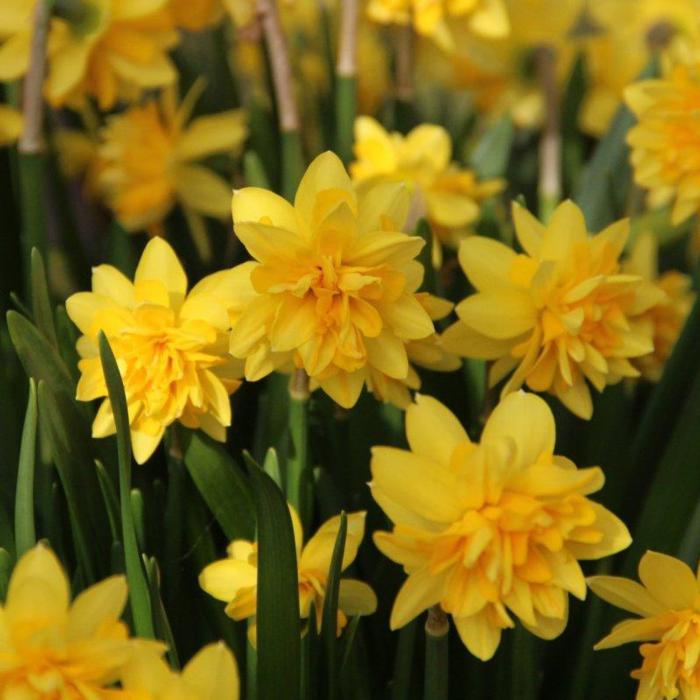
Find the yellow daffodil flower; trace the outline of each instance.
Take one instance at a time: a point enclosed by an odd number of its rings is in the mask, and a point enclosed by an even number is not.
[[[223,642],[208,645],[199,651],[187,664],[181,672],[172,671],[159,654],[151,650],[138,650],[121,672],[121,684],[126,697],[135,700],[239,700],[240,684],[237,665],[233,655]]]
[[[124,576],[113,576],[85,590],[71,604],[69,583],[57,558],[46,546],[39,544],[21,558],[13,570],[5,603],[0,608],[0,696],[4,698],[26,698],[32,700],[43,698],[71,698],[77,700],[90,700],[127,697],[123,692],[107,689],[118,680],[122,668],[131,658],[134,649],[127,627],[120,619],[127,600],[127,586]],[[160,645],[145,642],[157,649]]]
[[[675,202],[671,214],[672,223],[679,224],[700,210],[700,133],[697,128],[697,110],[700,103],[700,63],[690,64],[678,63],[672,67],[669,74],[661,79],[645,80],[629,86],[625,92],[625,100],[638,118],[638,124],[629,131],[627,141],[632,149],[631,157],[636,182],[649,191],[649,203],[653,208]]]
[[[636,700],[672,700],[678,698],[691,700],[700,696],[700,667],[697,662],[700,645],[700,578],[683,562],[675,558],[658,552],[648,551],[639,562],[639,576],[641,583],[621,577],[607,576],[595,576],[587,579],[591,590],[602,599],[623,610],[640,617],[625,620],[616,625],[609,634],[595,646],[596,650],[607,649],[631,642],[641,642],[640,651],[643,658],[642,666],[631,674],[640,681]]]
[[[229,213],[231,187],[224,179],[197,162],[212,154],[238,152],[247,136],[244,111],[233,110],[189,119],[200,88],[196,86],[177,108],[167,92],[159,102],[151,101],[109,118],[101,137],[97,155],[101,163],[98,184],[108,205],[125,228],[132,231],[158,227],[175,204],[179,203],[190,214],[198,217],[204,215],[224,219]]]
[[[361,116],[355,122],[355,160],[349,167],[355,183],[404,182],[413,195],[412,218],[426,217],[433,229],[438,247],[434,252],[435,262],[439,263],[441,259],[439,244],[440,239],[454,247],[465,237],[468,228],[479,218],[481,202],[502,190],[505,184],[500,180],[478,181],[474,172],[460,167],[452,162],[452,146],[450,136],[444,128],[437,125],[427,124],[420,125],[404,136],[399,133],[386,131],[382,125],[371,117]]]
[[[155,450],[168,426],[177,421],[190,428],[200,428],[216,440],[224,441],[226,427],[231,424],[231,410],[228,396],[240,386],[240,367],[226,352],[230,325],[227,300],[236,294],[237,279],[232,270],[221,271],[204,278],[187,293],[187,279],[180,263],[170,246],[162,238],[153,238],[148,243],[137,267],[133,283],[113,266],[101,265],[93,269],[92,291],[73,294],[65,303],[68,315],[82,333],[77,345],[81,375],[77,388],[77,399],[87,401],[108,396],[98,350],[98,336],[101,330],[107,336],[120,368],[127,398],[134,456],[139,465],[144,463]],[[115,433],[116,429],[110,401],[105,397],[93,422],[93,437],[104,437]]]
[[[31,39],[32,20],[37,0],[3,0],[0,7],[0,80],[5,81],[16,80],[24,75],[28,67],[30,43]]]
[[[64,23],[55,34],[55,49],[51,52],[46,88],[47,97],[54,106],[76,102],[85,95],[94,97],[102,110],[111,109],[120,98],[135,99],[145,90],[172,84],[176,81],[177,73],[166,53],[178,40],[167,8],[167,0],[143,0],[139,2],[128,0],[84,0],[83,5],[85,17],[77,24]]]
[[[274,370],[295,363],[342,407],[354,406],[371,369],[402,381],[410,374],[406,343],[427,338],[435,333],[432,321],[416,294],[423,277],[423,267],[414,259],[424,244],[423,239],[400,232],[409,208],[409,196],[401,184],[378,184],[357,194],[341,161],[329,151],[314,160],[301,181],[293,205],[273,193],[257,188],[247,188],[234,192],[232,210],[235,233],[255,260],[239,269],[250,279],[240,313],[232,328],[230,351],[234,356],[246,360],[245,377],[254,382]]]
[[[579,469],[565,457],[554,455],[555,427],[553,415],[543,399],[520,391],[508,396],[494,409],[485,426],[479,443],[472,443],[456,417],[436,399],[420,395],[406,413],[406,433],[410,451],[387,447],[373,447],[370,487],[374,498],[394,524],[392,532],[375,532],[374,543],[390,559],[402,565],[408,576],[395,600],[390,619],[391,629],[398,629],[435,604],[452,617],[464,645],[481,660],[492,658],[500,642],[502,629],[514,627],[513,615],[532,633],[544,639],[555,639],[565,628],[568,617],[568,593],[585,599],[586,585],[578,560],[596,559],[616,553],[629,545],[631,538],[624,524],[604,507],[586,497],[601,488],[605,477],[599,467]]]
[[[418,33],[433,40],[443,49],[449,51],[453,49],[455,45],[448,20],[452,19],[459,22],[466,22],[470,31],[476,34],[493,38],[506,36],[511,29],[503,0],[406,0],[369,0],[367,7],[368,18],[383,24],[393,23],[403,25],[412,24]]]
[[[15,142],[20,136],[23,126],[23,119],[20,112],[6,105],[0,104],[0,146],[8,145]]]
[[[630,254],[623,267],[625,272],[638,275],[647,283],[653,286],[658,294],[658,301],[632,320],[634,324],[645,326],[644,332],[652,337],[654,346],[653,353],[632,360],[633,365],[640,371],[643,377],[652,381],[659,381],[666,362],[683,327],[695,297],[691,290],[692,280],[689,276],[676,270],[671,270],[658,274],[658,243],[656,238],[650,231],[637,236],[631,249]]]
[[[518,204],[512,205],[516,234],[524,253],[518,255],[510,248],[492,239],[473,237],[464,241],[459,252],[460,264],[477,292],[460,303],[456,309],[460,320],[444,333],[443,342],[447,349],[469,357],[494,360],[489,376],[492,387],[512,372],[502,391],[502,397],[526,384],[531,390],[552,392],[572,412],[586,420],[592,416],[592,400],[586,379],[599,391],[625,377],[640,376],[630,360],[653,352],[652,336],[642,327],[632,327],[629,319],[644,312],[658,301],[658,294],[639,277],[621,272],[619,259],[627,239],[629,224],[627,220],[616,222],[597,235],[589,236],[581,210],[569,200],[558,206],[546,227]]]
[[[257,594],[257,543],[244,540],[235,540],[228,547],[228,558],[217,561],[207,566],[201,573],[199,581],[202,588],[213,597],[228,604],[224,612],[235,621],[256,616]],[[320,631],[328,575],[340,523],[340,517],[336,516],[325,522],[304,546],[302,527],[296,511],[290,504],[289,509],[292,520],[298,565],[300,614],[303,620],[309,619],[314,608],[317,626]],[[370,586],[356,579],[341,578],[339,584],[338,611],[338,635],[342,631],[349,617],[373,614],[377,605],[376,597]],[[353,563],[364,535],[365,512],[347,514],[346,540],[341,567],[342,572]],[[249,628],[249,637],[254,645],[256,638],[256,629],[253,623]]]

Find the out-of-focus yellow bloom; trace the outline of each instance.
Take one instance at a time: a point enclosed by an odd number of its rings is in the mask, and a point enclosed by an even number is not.
[[[78,341],[80,378],[77,389],[77,399],[87,401],[108,396],[98,350],[98,337],[101,330],[107,336],[117,361],[124,384],[128,407],[135,460],[141,465],[151,456],[169,425],[177,421],[190,428],[200,428],[216,440],[224,441],[226,427],[232,423],[229,396],[239,385],[240,367],[226,352],[229,326],[228,299],[235,296],[238,283],[234,270],[221,271],[204,278],[188,294],[186,274],[171,247],[162,238],[153,238],[147,244],[136,271],[133,283],[113,266],[101,265],[93,269],[92,291],[73,294],[66,302],[67,313],[83,334]],[[93,424],[93,437],[103,437],[116,433],[111,403],[107,397],[100,406]]]
[[[625,92],[625,100],[639,120],[637,125],[629,131],[627,140],[632,149],[631,160],[633,165],[636,182],[649,190],[649,202],[654,208],[675,201],[671,216],[672,222],[677,225],[700,210],[700,132],[697,127],[697,111],[700,107],[700,64],[687,65],[680,63],[672,67],[669,75],[662,79],[646,80],[630,85]]]
[[[597,235],[589,236],[582,213],[572,201],[565,201],[556,209],[548,225],[544,226],[522,207],[514,203],[513,212],[517,237],[525,252],[519,255],[503,244],[492,239],[473,237],[463,241],[459,254],[461,266],[478,292],[460,303],[456,309],[460,320],[445,332],[443,339],[446,348],[469,357],[496,360],[490,371],[490,384],[494,385],[513,371],[502,392],[502,397],[525,384],[534,391],[547,391],[557,396],[567,408],[580,417],[588,419],[592,414],[592,401],[586,379],[599,391],[625,377],[640,376],[630,360],[653,352],[653,341],[646,329],[632,326],[629,319],[644,312],[657,302],[658,296],[653,287],[643,285],[640,277],[621,273],[619,259],[628,236],[629,224],[627,220],[616,222]]]
[[[127,586],[124,576],[114,576],[86,589],[71,604],[69,583],[59,561],[47,547],[39,544],[20,559],[12,573],[5,605],[0,607],[0,688],[2,697],[35,700],[46,698],[69,698],[77,700],[103,700],[126,697],[125,693],[107,688],[117,681],[122,668],[132,655],[133,643],[129,638],[127,626],[119,620],[127,600]]]
[[[19,137],[21,133],[23,125],[23,119],[20,112],[6,105],[0,104],[0,147],[15,142]]]
[[[480,443],[472,443],[455,416],[437,400],[422,395],[406,412],[406,433],[410,451],[387,447],[373,447],[371,494],[395,525],[391,532],[376,532],[373,538],[378,548],[389,558],[402,565],[408,576],[394,603],[390,621],[391,629],[400,628],[434,604],[452,616],[461,638],[471,653],[484,661],[492,657],[499,644],[502,630],[514,626],[511,612],[531,633],[549,640],[561,634],[568,620],[568,592],[583,600],[587,591],[578,560],[602,558],[626,548],[632,540],[624,524],[605,508],[585,497],[601,488],[605,477],[599,467],[579,469],[565,457],[554,455],[555,431],[554,417],[544,401],[535,395],[520,392],[507,396],[495,409],[485,425]]]
[[[358,65],[357,72],[358,112],[365,114],[375,114],[389,92],[389,86],[391,81],[390,62],[385,40],[381,33],[381,28],[368,22],[361,22],[359,29],[357,56]]]
[[[220,641],[204,647],[189,661],[181,673],[171,670],[159,654],[151,650],[139,650],[125,667],[121,674],[121,684],[127,698],[135,700],[212,700],[216,699],[239,700],[240,684],[237,665],[233,653]]]
[[[435,332],[432,320],[416,295],[423,278],[423,267],[414,259],[424,244],[423,239],[400,232],[409,208],[409,195],[401,184],[382,183],[357,194],[343,165],[335,154],[328,152],[315,159],[301,181],[293,205],[273,193],[257,188],[247,188],[234,192],[232,207],[235,232],[255,261],[236,268],[249,277],[249,289],[241,299],[241,313],[232,327],[230,353],[246,361],[246,378],[252,382],[292,362],[303,368],[321,388],[343,407],[353,407],[372,368],[401,381],[409,375],[406,342],[428,338]]]
[[[478,35],[494,38],[506,36],[511,31],[506,9],[502,0],[369,0],[367,7],[368,17],[374,21],[385,24],[393,23],[403,25],[412,24],[417,32],[433,40],[444,49],[448,51],[454,49],[455,43],[450,29],[449,20],[453,19],[457,22],[465,22],[469,30]]]
[[[86,17],[78,24],[61,24],[55,34],[55,47],[51,54],[45,92],[50,102],[55,105],[75,102],[85,95],[94,97],[102,110],[111,109],[119,99],[135,99],[145,90],[175,83],[177,76],[176,70],[167,55],[167,50],[177,42],[177,36],[167,9],[167,0],[144,0],[138,3],[127,0],[93,0],[85,3]]]
[[[5,81],[15,80],[24,75],[28,66],[33,13],[36,5],[36,0],[3,0],[0,7],[0,80]]]
[[[650,59],[653,49],[659,48],[675,34],[696,41],[700,36],[700,2],[694,0],[589,0],[588,7],[590,14],[598,29],[584,39],[582,45],[586,58],[586,69],[588,88],[582,105],[579,121],[583,130],[600,137],[608,128],[615,112],[622,102],[624,90],[639,74]]]
[[[660,379],[666,362],[682,329],[695,297],[691,290],[692,279],[678,270],[671,270],[658,274],[658,241],[652,233],[648,232],[639,235],[635,240],[629,256],[622,269],[628,273],[638,275],[647,283],[653,286],[658,296],[658,301],[632,320],[633,324],[644,327],[644,332],[653,338],[654,350],[651,354],[633,359],[632,362],[646,379],[656,381]]]
[[[228,558],[217,561],[209,565],[201,572],[199,581],[202,588],[215,598],[227,603],[225,613],[236,621],[256,616],[258,548],[256,543],[245,540],[234,540],[228,547]],[[336,516],[326,521],[304,546],[302,526],[294,507],[289,506],[294,533],[298,566],[299,595],[300,613],[302,619],[309,619],[313,604],[318,629],[320,630],[328,576],[332,555],[340,524],[340,517]],[[373,614],[377,605],[376,597],[370,586],[356,579],[341,578],[339,584],[338,611],[338,634],[340,634],[349,617]],[[342,572],[354,561],[364,535],[365,521],[365,511],[347,514],[346,540],[341,567]],[[255,623],[248,627],[251,643],[255,644],[256,634]]]
[[[224,8],[221,0],[168,0],[168,8],[171,15],[176,26],[190,31],[199,31],[216,23],[220,20],[224,12]]]
[[[247,135],[244,111],[232,110],[189,120],[198,90],[194,89],[177,109],[167,95],[159,102],[151,101],[141,106],[135,106],[120,114],[110,117],[102,133],[98,156],[101,162],[99,185],[107,203],[124,227],[131,232],[159,225],[176,202],[193,213],[225,219],[228,215],[232,187],[213,171],[195,162],[215,153],[234,153],[240,150]]]
[[[700,696],[700,667],[698,663],[698,650],[700,646],[700,584],[698,578],[686,564],[676,558],[649,550],[642,558],[639,565],[639,576],[641,584],[625,578],[609,576],[596,576],[588,579],[588,584],[593,592],[608,603],[640,617],[622,621],[594,647],[598,650],[611,648],[631,642],[642,642],[640,652],[643,658],[642,666],[631,674],[640,681],[636,700],[672,700],[677,698],[694,699]]]
[[[411,218],[426,217],[436,235],[434,239],[438,245],[440,240],[456,247],[479,217],[481,202],[502,190],[505,184],[500,180],[478,181],[475,173],[452,162],[452,146],[450,136],[442,126],[428,124],[420,125],[404,136],[397,132],[389,132],[373,118],[361,115],[355,122],[355,160],[349,167],[355,183],[400,182],[406,184],[413,197]],[[435,256],[440,263],[439,246]]]

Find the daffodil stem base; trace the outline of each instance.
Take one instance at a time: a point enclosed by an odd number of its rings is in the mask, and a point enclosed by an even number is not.
[[[425,661],[424,700],[447,700],[448,692],[449,650],[448,646],[449,632],[449,621],[443,610],[437,605],[429,609],[425,627],[426,646],[425,653]]]
[[[346,165],[352,160],[353,130],[357,107],[357,81],[355,76],[336,75],[335,100],[336,128],[336,151]]]

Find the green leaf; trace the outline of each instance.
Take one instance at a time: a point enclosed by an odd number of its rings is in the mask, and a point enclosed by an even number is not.
[[[36,386],[34,380],[30,378],[29,383],[29,394],[21,442],[18,470],[15,505],[15,539],[18,557],[20,557],[36,544],[36,536],[34,506],[34,475],[36,460],[37,426],[38,420]]]
[[[271,477],[278,487],[283,488],[281,472],[276,450],[273,448],[269,448],[266,453],[263,465],[263,471]]]
[[[322,614],[322,626],[321,633],[324,645],[327,680],[327,688],[326,697],[332,700],[338,697],[339,689],[338,684],[339,670],[338,665],[337,621],[340,579],[342,568],[342,562],[345,549],[347,530],[347,516],[343,510],[340,515],[340,524],[333,551],[329,568]],[[314,625],[313,618],[309,624]]]
[[[243,159],[244,175],[247,186],[259,187],[266,189],[270,189],[270,182],[261,159],[257,153],[251,149],[245,152]]]
[[[149,590],[138,547],[131,502],[131,462],[132,458],[129,421],[124,387],[117,363],[106,336],[100,331],[99,340],[100,356],[106,384],[116,426],[119,470],[119,483],[122,535],[130,603],[136,634],[141,637],[154,638],[154,633]]]
[[[43,334],[52,346],[57,347],[57,338],[49,292],[47,282],[45,268],[42,256],[38,249],[33,248],[31,252],[31,293],[32,315],[37,327]]]
[[[258,540],[257,621],[257,700],[276,700],[282,696],[287,700],[299,700],[300,686],[301,640],[297,559],[291,517],[285,498],[278,486],[246,453],[256,505]]]
[[[469,163],[481,179],[487,179],[501,177],[506,173],[515,134],[515,128],[510,116],[506,115],[496,121],[484,131],[469,157]]]
[[[415,655],[417,621],[414,620],[399,631],[397,647],[394,662],[394,669],[391,696],[391,700],[408,700],[411,696],[411,688],[414,687]]]
[[[146,547],[145,504],[143,494],[139,488],[131,488],[130,495],[131,507],[139,551],[144,551]]]
[[[574,199],[583,210],[588,227],[594,231],[599,230],[620,216],[629,180],[628,147],[626,141],[627,134],[635,122],[634,114],[623,104],[618,110],[608,131],[598,144],[581,177]],[[639,79],[652,77],[656,70],[654,61],[640,74]]]
[[[5,548],[0,548],[0,604],[5,601],[13,566],[13,559],[9,552]]]
[[[240,467],[220,445],[201,433],[193,433],[185,450],[184,463],[199,492],[229,540],[240,538],[253,540],[255,529],[255,511],[249,485]]]
[[[71,400],[63,393],[54,393],[46,382],[38,381],[39,415],[47,432],[52,458],[57,470],[66,499],[77,557],[87,583],[95,582],[101,573],[106,573],[107,543],[104,518],[96,475],[92,467],[93,461],[86,448],[91,439]]]
[[[160,572],[157,561],[154,557],[149,557],[143,556],[151,600],[151,606],[154,613],[154,619],[155,633],[157,638],[163,640],[168,646],[167,656],[171,666],[177,669],[181,668],[175,640],[169,620],[161,598],[160,589],[161,584],[160,579]]]
[[[95,460],[95,466],[100,488],[103,498],[105,510],[108,518],[111,537],[113,541],[121,541],[121,528],[118,498],[112,480],[104,466],[99,460]]]
[[[681,544],[682,539],[700,498],[700,442],[697,435],[697,430],[700,423],[700,374],[696,374],[685,403],[676,404],[677,421],[668,441],[666,448],[645,500],[634,531],[634,542],[626,554],[624,568],[625,574],[633,576],[644,550],[652,549],[676,554]]]
[[[73,397],[74,386],[69,373],[61,357],[44,336],[30,321],[20,314],[14,311],[7,311],[7,323],[11,339],[26,373],[37,381],[44,380],[53,393],[64,392]]]

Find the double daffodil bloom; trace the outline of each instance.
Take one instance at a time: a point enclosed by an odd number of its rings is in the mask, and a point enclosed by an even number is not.
[[[588,579],[588,584],[594,593],[607,602],[638,617],[625,620],[616,625],[610,633],[595,646],[596,650],[607,649],[631,642],[641,642],[640,651],[643,658],[642,666],[631,674],[640,681],[636,700],[695,700],[700,697],[700,665],[698,661],[700,646],[700,571],[697,576],[684,562],[664,554],[648,551],[639,562],[639,576],[641,584],[625,578],[610,576],[595,576]]]
[[[199,82],[178,107],[174,102],[173,93],[166,91],[160,101],[151,101],[109,118],[96,151],[100,166],[97,184],[107,203],[123,226],[131,231],[158,227],[177,202],[193,217],[204,215],[223,219],[228,216],[232,188],[225,180],[197,161],[217,153],[234,154],[240,150],[247,136],[245,113],[239,109],[189,119],[201,87]]]
[[[625,92],[625,100],[637,117],[639,123],[628,132],[627,141],[632,150],[631,158],[636,182],[648,190],[648,201],[653,208],[674,202],[671,214],[672,223],[679,224],[700,211],[700,133],[697,127],[697,110],[700,103],[700,63],[695,61],[689,64],[679,63],[673,66],[668,75],[659,79],[641,81],[629,86]]]
[[[126,698],[137,700],[238,700],[240,691],[240,683],[237,665],[232,652],[220,642],[208,645],[202,649],[189,661],[181,672],[175,672],[167,665],[160,654],[147,648],[138,650],[120,674],[121,684]]]
[[[20,559],[12,574],[5,603],[0,608],[0,697],[39,700],[47,698],[70,698],[76,700],[102,700],[127,698],[126,693],[109,688],[117,681],[124,666],[132,658],[134,643],[129,638],[127,626],[119,620],[127,600],[127,586],[124,576],[114,576],[86,589],[71,603],[69,582],[56,556],[45,545],[39,544]],[[161,644],[140,642],[152,653],[158,653]]]
[[[627,238],[629,225],[627,220],[616,222],[594,236],[588,234],[582,212],[574,203],[567,201],[559,205],[546,227],[518,204],[512,205],[516,234],[525,253],[518,254],[502,243],[482,237],[472,237],[462,243],[459,253],[460,264],[477,292],[460,303],[456,309],[460,320],[442,335],[446,349],[469,357],[494,360],[488,377],[492,387],[510,374],[502,390],[502,397],[526,384],[532,391],[547,391],[554,394],[572,412],[585,419],[590,418],[593,410],[588,381],[599,391],[625,377],[640,376],[631,361],[654,351],[653,341],[648,328],[630,322],[659,301],[659,293],[639,277],[622,272],[619,260]]]
[[[449,20],[466,23],[470,31],[476,34],[492,38],[506,37],[510,30],[508,15],[503,0],[434,0],[430,1],[420,0],[369,0],[367,7],[368,17],[374,21],[384,24],[412,25],[418,33],[433,40],[443,49],[449,51],[454,49],[454,39],[451,32]]]
[[[46,87],[47,98],[54,105],[78,103],[85,96],[94,97],[101,110],[109,110],[121,99],[135,100],[146,90],[176,83],[177,73],[167,54],[168,50],[177,43],[178,37],[167,9],[167,0],[81,0],[76,20],[59,24],[53,36]]]
[[[625,272],[638,275],[659,295],[657,301],[638,316],[632,319],[633,324],[644,328],[644,333],[652,337],[654,349],[652,353],[633,359],[632,363],[641,373],[644,378],[653,381],[659,381],[666,362],[682,330],[696,295],[691,290],[692,280],[689,276],[677,270],[669,270],[660,274],[658,270],[658,241],[654,234],[647,232],[637,236],[623,267]]]
[[[441,260],[439,241],[456,247],[479,217],[481,202],[503,190],[504,183],[497,179],[480,182],[473,171],[462,168],[452,162],[452,146],[449,133],[441,126],[423,123],[404,136],[397,132],[389,132],[372,117],[360,116],[355,121],[355,161],[349,166],[353,181],[362,187],[376,182],[403,182],[412,194],[412,219],[427,218],[435,235],[434,257],[438,267]]]
[[[199,581],[202,588],[213,597],[226,603],[225,613],[235,620],[254,618],[256,614],[257,596],[258,552],[256,543],[245,540],[235,540],[228,546],[228,558],[217,561],[207,566],[201,573]],[[336,516],[325,522],[307,543],[303,544],[302,527],[295,509],[290,506],[298,566],[299,595],[300,613],[303,620],[309,619],[314,608],[318,629],[320,630],[328,576],[332,555],[340,524],[340,517]],[[349,617],[373,614],[377,605],[376,596],[369,585],[356,579],[341,578],[339,584],[338,611],[338,634],[340,634]],[[342,572],[353,563],[364,535],[365,512],[347,514],[347,533],[341,568]],[[249,639],[255,645],[256,629],[254,624],[249,626]]]
[[[238,388],[241,367],[227,352],[230,323],[227,300],[236,294],[237,279],[231,270],[224,270],[204,278],[188,292],[186,275],[174,252],[162,238],[152,238],[147,245],[137,267],[133,283],[113,266],[101,265],[93,269],[92,292],[78,292],[67,299],[66,308],[69,316],[83,334],[78,341],[80,378],[77,389],[77,399],[87,402],[108,395],[98,349],[98,337],[101,330],[107,336],[117,361],[124,384],[128,406],[134,457],[139,464],[144,463],[155,450],[168,426],[177,421],[190,428],[200,428],[216,440],[223,441],[231,419],[229,395]],[[116,429],[110,400],[105,397],[93,422],[93,437],[104,437],[115,433]]]
[[[626,548],[631,540],[625,525],[604,507],[586,497],[602,488],[604,477],[599,467],[579,469],[567,458],[554,454],[555,432],[554,417],[543,399],[520,391],[505,398],[488,418],[479,443],[472,443],[456,417],[437,400],[422,395],[406,412],[406,434],[410,451],[387,447],[373,447],[370,487],[374,498],[394,524],[392,532],[375,532],[374,543],[390,559],[402,565],[408,577],[395,599],[390,621],[392,630],[402,627],[434,604],[450,615],[464,644],[478,659],[487,660],[495,654],[503,630],[515,626],[514,616],[532,633],[547,640],[559,636],[568,622],[568,594],[584,599],[587,587],[578,560],[602,558]]]
[[[247,291],[231,302],[239,311],[232,328],[230,352],[245,361],[245,376],[250,381],[258,380],[276,369],[295,365],[304,369],[312,381],[343,407],[353,407],[372,372],[380,372],[395,380],[405,381],[411,372],[406,343],[430,338],[435,332],[431,317],[417,294],[425,272],[415,258],[425,242],[420,238],[400,232],[409,208],[409,197],[402,185],[381,183],[356,193],[340,160],[330,152],[315,158],[300,183],[293,205],[269,191],[248,187],[234,192],[232,207],[235,233],[255,260],[235,269],[247,283]]]

